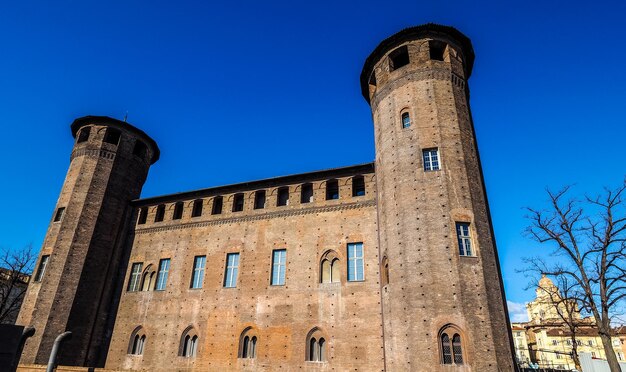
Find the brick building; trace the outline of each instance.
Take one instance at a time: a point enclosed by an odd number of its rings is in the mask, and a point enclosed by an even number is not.
[[[30,285],[18,323],[36,326],[38,333],[26,344],[23,363],[44,364],[55,336],[67,329],[75,333],[60,354],[61,365],[104,367],[113,370],[271,370],[508,371],[514,370],[511,337],[498,261],[469,106],[468,80],[475,56],[469,39],[451,27],[431,24],[405,29],[382,42],[366,60],[361,76],[362,93],[372,109],[376,150],[376,162],[143,199],[138,199],[149,168],[160,157],[156,142],[135,126],[106,117],[83,117],[70,126],[76,139],[69,170],[37,264],[45,267],[45,274]]]

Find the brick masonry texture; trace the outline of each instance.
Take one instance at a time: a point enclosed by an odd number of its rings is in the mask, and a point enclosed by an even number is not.
[[[469,106],[467,83],[474,57],[469,40],[451,27],[427,25],[404,30],[382,42],[365,63],[361,81],[365,98],[371,103],[377,156],[374,163],[137,200],[150,164],[159,159],[156,144],[138,129],[110,118],[94,117],[79,119],[72,131],[91,126],[90,140],[76,144],[58,205],[67,207],[62,221],[51,223],[41,253],[51,257],[44,279],[30,285],[18,322],[35,326],[39,332],[27,344],[22,362],[44,364],[55,336],[68,328],[77,334],[63,349],[61,364],[107,368],[113,370],[188,371],[194,370],[379,371],[513,371],[513,354],[501,278]],[[144,279],[157,270],[161,259],[171,259],[165,290],[155,290],[154,283],[147,290],[127,291],[133,263],[142,263]],[[447,328],[461,335],[463,364],[444,364],[440,333]],[[348,243],[363,243],[364,281],[347,281]],[[271,286],[272,251],[286,249],[285,285]],[[321,260],[329,254],[339,259],[340,281],[321,284]],[[324,362],[307,361],[307,337],[313,332],[326,340]],[[469,223],[474,255],[460,256],[455,223]],[[224,288],[227,253],[240,253],[239,272],[235,288]],[[257,337],[256,358],[239,358],[242,335],[246,331]],[[195,256],[207,256],[202,288],[190,289]],[[439,150],[441,170],[424,171],[422,150],[434,148]],[[196,356],[191,358],[180,355],[184,336],[189,329],[199,340]],[[131,355],[132,338],[135,333],[147,336],[142,355]],[[121,131],[122,139],[117,147],[102,140],[108,127]],[[404,46],[408,55],[407,65],[394,68],[391,59]],[[339,199],[326,200],[327,181],[338,180]],[[353,196],[354,176],[365,179],[365,195]],[[312,184],[313,201],[301,203],[302,185]],[[255,192],[266,190],[265,208],[254,209]],[[236,193],[244,195],[243,211],[232,211]],[[288,187],[289,205],[279,206],[279,190]],[[411,117],[411,127],[402,128],[401,117],[407,111]],[[146,143],[146,153],[136,155],[135,141]],[[223,197],[222,213],[212,214],[213,204]],[[202,202],[202,215],[192,217],[192,209]],[[182,216],[175,218],[176,203],[182,203]],[[163,221],[157,221],[157,209],[164,208]],[[434,57],[431,49],[440,48],[443,55]],[[388,274],[380,265],[388,262]]]

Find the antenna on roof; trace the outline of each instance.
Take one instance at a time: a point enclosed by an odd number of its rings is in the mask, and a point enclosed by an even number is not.
[[[126,113],[124,117],[124,122],[127,122],[128,112],[127,110]]]

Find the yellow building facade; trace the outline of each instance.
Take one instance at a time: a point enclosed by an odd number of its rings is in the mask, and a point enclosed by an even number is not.
[[[595,320],[591,317],[582,317],[576,304],[571,300],[562,298],[559,290],[550,279],[545,276],[539,281],[535,299],[526,305],[529,321],[522,323],[512,323],[512,329],[516,354],[519,365],[524,366],[535,364],[542,368],[575,369],[575,364],[572,357],[573,345],[573,339],[567,320],[571,323],[576,325],[575,338],[578,354],[589,353],[593,358],[606,359],[606,355],[601,340],[598,335]],[[626,327],[616,328],[612,341],[613,348],[620,362],[626,361],[625,357]]]

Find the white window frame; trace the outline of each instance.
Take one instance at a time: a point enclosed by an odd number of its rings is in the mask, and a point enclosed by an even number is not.
[[[237,251],[232,253],[228,253],[226,257],[226,267],[225,272],[224,283],[223,288],[236,288],[237,282],[240,255]],[[231,256],[234,259],[231,263]]]
[[[473,257],[475,256],[473,244],[471,235],[471,224],[468,222],[456,222],[455,227],[457,239],[457,244],[459,251],[459,255],[465,257]]]
[[[427,148],[422,150],[422,154],[423,166],[424,171],[437,171],[441,169],[441,159],[440,152],[438,146],[433,148]],[[432,164],[436,161],[436,167]],[[436,159],[434,159],[433,154],[435,155]]]
[[[143,262],[136,262],[131,265],[131,271],[129,279],[129,283],[127,289],[128,292],[133,292],[140,291],[142,278]]]
[[[159,265],[155,287],[155,290],[160,291],[165,290],[169,273],[171,262],[171,258],[160,259]]]
[[[348,257],[348,264],[347,266],[348,270],[347,281],[352,282],[364,281],[364,250],[362,242],[358,242],[354,243],[347,243]],[[361,253],[360,257],[357,254],[357,248],[360,247]],[[359,277],[359,266],[361,270],[360,273],[361,275]]]
[[[203,280],[205,272],[206,264],[206,256],[195,256],[194,259],[191,285],[190,288],[193,289],[201,289],[203,286]]]
[[[271,279],[270,284],[273,286],[281,286],[285,285],[286,279],[286,258],[287,250],[283,248],[284,249],[279,249],[273,250],[272,255],[272,264]]]

